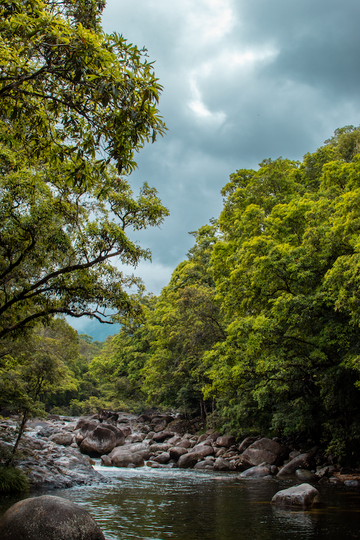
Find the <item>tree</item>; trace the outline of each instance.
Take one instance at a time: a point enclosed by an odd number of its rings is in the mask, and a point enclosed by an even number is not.
[[[1,341],[0,352],[0,408],[6,407],[19,413],[19,426],[16,440],[8,464],[10,465],[15,455],[27,421],[31,417],[44,415],[45,403],[48,394],[61,390],[68,390],[76,388],[76,383],[73,372],[69,369],[68,364],[78,356],[78,342],[76,333],[64,320],[56,319],[46,328],[39,326],[28,333],[26,341],[5,338]]]
[[[161,224],[168,212],[162,205],[155,189],[144,184],[139,196],[135,199],[125,176],[135,167],[134,154],[148,141],[163,133],[165,128],[157,109],[157,101],[161,88],[145,55],[121,36],[104,34],[98,22],[105,2],[90,0],[66,0],[55,2],[9,0],[1,3],[0,14],[1,49],[0,96],[0,337],[29,328],[37,321],[46,322],[55,314],[64,314],[75,317],[86,315],[107,323],[106,310],[123,313],[133,309],[133,302],[124,288],[138,283],[135,278],[126,276],[109,261],[117,257],[122,264],[136,266],[141,258],[150,258],[150,253],[132,242],[126,234],[128,229],[140,229]]]
[[[259,171],[238,171],[224,190],[224,209],[219,221],[223,236],[214,248],[211,266],[227,321],[227,338],[207,353],[208,376],[212,382],[206,389],[205,395],[218,397],[223,403],[223,417],[236,432],[262,431],[272,429],[281,434],[295,434],[302,432],[328,445],[328,452],[352,459],[360,437],[359,376],[360,371],[358,270],[359,250],[359,189],[360,167],[359,155],[360,129],[347,127],[336,132],[334,137],[315,153],[306,155],[301,164],[280,160],[263,162]],[[275,172],[276,183],[269,182]]]

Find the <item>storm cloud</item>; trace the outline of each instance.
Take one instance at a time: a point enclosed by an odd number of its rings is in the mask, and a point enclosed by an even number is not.
[[[353,0],[304,0],[300,2],[292,0],[205,0],[108,0],[103,19],[104,31],[121,33],[128,41],[147,48],[150,61],[154,61],[155,72],[164,88],[159,108],[169,131],[153,145],[147,145],[138,155],[138,168],[130,177],[135,193],[144,181],[157,188],[161,197],[171,214],[160,228],[138,233],[132,237],[153,251],[153,264],[141,264],[135,273],[143,278],[148,290],[157,294],[168,281],[173,270],[180,261],[184,260],[193,240],[188,234],[219,215],[222,205],[220,190],[227,182],[229,174],[240,168],[256,168],[263,159],[282,157],[299,160],[308,151],[314,151],[339,127],[350,124],[359,125],[359,98],[360,2]]]

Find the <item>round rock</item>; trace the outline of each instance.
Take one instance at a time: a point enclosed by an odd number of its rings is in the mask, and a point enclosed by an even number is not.
[[[54,496],[45,495],[43,496],[25,499],[15,504],[4,514],[0,520],[0,539],[5,540],[106,540],[100,528],[87,511],[80,506],[70,501]]]

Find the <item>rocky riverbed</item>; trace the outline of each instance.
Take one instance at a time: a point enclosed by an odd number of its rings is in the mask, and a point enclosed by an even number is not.
[[[296,445],[291,441],[258,437],[249,437],[238,443],[231,435],[221,434],[211,429],[201,434],[194,432],[194,426],[171,415],[154,414],[138,416],[102,410],[99,414],[79,419],[53,416],[45,420],[34,420],[29,422],[20,445],[20,455],[15,464],[28,476],[32,488],[42,489],[71,487],[77,485],[109,481],[93,468],[92,458],[99,457],[104,466],[170,468],[192,468],[207,471],[223,471],[237,474],[241,478],[297,477],[298,482],[335,484],[342,483],[349,486],[360,487],[360,471],[342,468],[333,463],[331,457],[325,456],[319,448],[311,445],[311,441]],[[8,434],[16,426],[13,418],[0,421],[0,429]],[[10,443],[3,440],[0,444],[10,447]]]

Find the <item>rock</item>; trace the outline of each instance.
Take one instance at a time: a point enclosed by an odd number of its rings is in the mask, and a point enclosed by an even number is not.
[[[235,466],[225,459],[221,458],[223,457],[219,457],[215,460],[214,465],[214,470],[222,471],[226,471],[235,470]]]
[[[145,423],[147,422],[151,422],[151,417],[149,415],[144,414],[140,415],[137,419],[137,422]]]
[[[235,443],[235,438],[232,436],[225,435],[218,437],[216,440],[216,445],[228,448],[231,446],[233,446]]]
[[[122,452],[114,455],[110,458],[113,466],[120,467],[139,467],[144,466],[144,460],[143,456],[139,453],[131,453],[133,452],[126,453]]]
[[[156,433],[155,433],[152,439],[153,441],[157,442],[161,442],[174,436],[174,433],[169,431],[161,431]]]
[[[324,466],[316,471],[316,476],[321,479],[322,478],[325,476],[327,476],[329,472],[329,466]]]
[[[167,440],[167,443],[175,447],[176,446],[177,446],[179,442],[181,442],[182,438],[177,435],[174,435],[174,436]]]
[[[99,420],[93,420],[89,421],[83,422],[76,436],[76,443],[77,443],[79,447],[80,445],[84,439],[85,438],[93,432],[99,424]],[[81,422],[82,419],[80,419],[77,425]]]
[[[131,456],[132,454],[136,455],[142,459],[136,458],[136,464],[134,460],[135,466],[143,466],[143,460],[146,460],[150,458],[149,445],[144,442],[142,443],[129,444],[114,448],[109,455],[109,459],[110,458],[114,466],[122,467],[127,465],[127,464],[132,462],[127,458],[122,459],[122,456]],[[127,463],[124,465],[119,463]],[[137,464],[141,462],[141,465]]]
[[[171,447],[169,450],[170,458],[176,461],[183,455],[189,452],[188,451],[186,448],[180,447]]]
[[[191,448],[191,443],[188,439],[184,439],[184,440],[177,444],[178,447],[189,448]]]
[[[100,528],[87,511],[80,506],[72,502],[59,497],[47,495],[23,500],[15,504],[4,514],[0,520],[0,536],[2,540],[106,540]]]
[[[101,425],[98,425],[94,431],[84,438],[80,445],[80,451],[85,454],[95,457],[99,457],[103,454],[106,454],[112,451],[116,446],[116,436],[112,431]]]
[[[125,440],[126,443],[131,443],[142,442],[143,438],[138,434],[132,434],[128,436],[127,436]]]
[[[195,453],[188,453],[183,455],[179,458],[178,465],[179,468],[191,468],[203,457],[199,454],[194,452]]]
[[[164,452],[154,458],[153,457],[153,462],[154,461],[161,464],[167,464],[170,460],[170,455],[168,452]]]
[[[208,439],[208,435],[206,434],[201,434],[203,435],[199,435],[201,436],[199,437],[197,442],[199,443],[204,441]]]
[[[108,455],[102,455],[101,458],[102,463],[100,464],[103,466],[112,466],[112,462]]]
[[[206,432],[208,436],[207,438],[213,442],[214,442],[221,436],[219,432],[211,430],[209,430]],[[208,432],[211,431],[211,433]]]
[[[226,449],[225,448],[221,448],[215,452],[215,456],[217,457],[220,457],[226,453]]]
[[[288,458],[289,456],[289,461],[291,461],[292,460],[302,454],[300,453],[302,452],[300,452],[296,450],[290,452]]]
[[[192,448],[188,450],[188,453],[196,453],[202,457],[200,458],[203,458],[207,456],[211,456],[214,455],[214,450],[212,446],[202,445],[197,445]]]
[[[311,507],[320,503],[320,494],[312,485],[305,483],[300,485],[296,486],[277,492],[273,497],[271,503],[275,505],[282,506],[299,507],[306,508]]]
[[[132,434],[132,430],[131,430],[130,426],[124,426],[126,425],[122,426],[121,425],[121,430],[123,433],[125,437],[127,437],[131,435]]]
[[[265,462],[271,465],[280,465],[287,456],[288,454],[288,449],[284,446],[274,441],[267,438],[263,438],[256,441],[249,446],[243,453],[240,460],[249,462],[253,466],[259,465],[261,463]]]
[[[238,449],[239,453],[243,453],[247,448],[257,440],[259,440],[259,438],[257,437],[246,437],[239,446]]]
[[[271,471],[272,466],[268,464],[262,464],[257,466],[250,468],[245,471],[243,471],[240,475],[241,478],[250,478],[248,477],[257,478],[264,477],[272,474],[272,469]]]
[[[63,432],[59,432],[61,433],[56,433],[50,436],[49,439],[51,441],[58,445],[69,446],[72,444],[73,440],[73,436],[69,433]]]
[[[308,470],[302,469],[298,469],[294,472],[296,476],[300,481],[309,483],[311,482],[313,483],[318,482],[319,478],[316,474]]]
[[[212,470],[214,469],[214,465],[212,462],[205,460],[195,464],[194,469],[207,470]]]
[[[163,452],[168,451],[171,446],[170,444],[166,443],[159,443],[157,444],[151,444],[149,449],[151,453],[155,453],[161,451]]]
[[[295,458],[285,465],[284,466],[279,472],[277,476],[279,477],[294,474],[296,470],[301,468],[308,469],[310,468],[310,464],[309,462],[311,458],[311,455],[307,453],[304,453]]]

